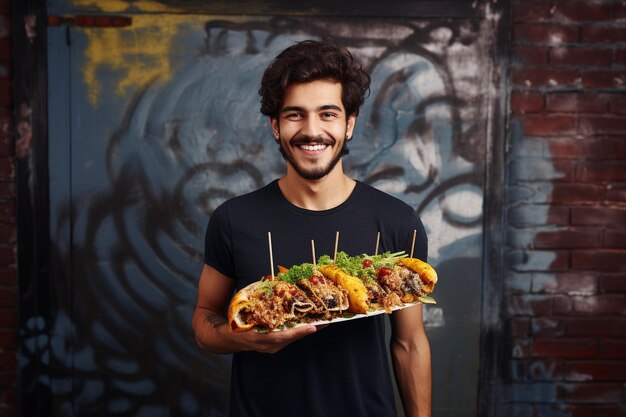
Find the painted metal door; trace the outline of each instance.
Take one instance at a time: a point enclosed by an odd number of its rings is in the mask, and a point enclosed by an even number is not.
[[[475,416],[477,403],[483,250],[483,210],[490,99],[490,33],[479,18],[447,19],[212,15],[176,13],[170,6],[155,2],[79,2],[51,1],[49,15],[112,12],[126,12],[133,19],[124,27],[97,27],[66,24],[49,27],[49,88],[51,235],[58,267],[51,274],[51,317],[33,317],[26,336],[48,345],[47,355],[25,355],[23,367],[40,361],[50,367],[50,376],[38,382],[52,390],[54,415],[159,416],[223,416],[227,409],[230,356],[204,353],[196,347],[190,325],[197,281],[202,265],[204,232],[209,215],[224,199],[256,189],[282,174],[285,167],[264,117],[260,116],[257,92],[262,71],[279,51],[298,40],[333,36],[362,60],[372,76],[371,95],[362,109],[345,166],[350,175],[392,194],[412,205],[425,223],[430,241],[429,260],[439,271],[440,281],[434,295],[439,304],[425,308],[433,359],[434,415],[438,417]]]

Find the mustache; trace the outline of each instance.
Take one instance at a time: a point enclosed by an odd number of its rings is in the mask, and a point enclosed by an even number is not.
[[[319,137],[313,138],[301,136],[290,139],[290,144],[293,146],[297,146],[309,144],[321,144],[329,146],[335,145],[336,141],[331,138],[327,138]]]

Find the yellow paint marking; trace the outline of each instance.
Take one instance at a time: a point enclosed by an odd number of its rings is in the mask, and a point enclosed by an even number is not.
[[[88,37],[88,45],[84,53],[85,62],[82,70],[84,81],[88,87],[88,97],[91,104],[97,105],[102,89],[99,70],[106,69],[115,72],[118,78],[115,93],[124,97],[131,90],[145,85],[153,80],[166,80],[171,77],[173,69],[169,54],[172,49],[176,47],[173,43],[174,38],[185,28],[204,32],[204,25],[209,18],[205,16],[166,15],[134,15],[131,27],[120,28],[76,28]]]
[[[132,10],[138,12],[180,12],[180,10],[166,5],[156,1],[150,1],[106,0],[74,0],[74,6],[82,8],[95,8],[102,12],[113,13],[127,12]]]

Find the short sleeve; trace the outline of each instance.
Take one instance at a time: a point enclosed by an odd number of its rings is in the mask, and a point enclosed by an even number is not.
[[[230,222],[227,205],[220,205],[213,213],[210,218],[207,228],[205,238],[205,251],[204,260],[205,264],[212,267],[221,273],[229,277],[234,277],[234,265]]]

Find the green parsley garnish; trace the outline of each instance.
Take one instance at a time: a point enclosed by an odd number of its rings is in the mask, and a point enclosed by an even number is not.
[[[314,271],[313,264],[307,263],[292,266],[288,271],[279,273],[278,278],[283,281],[295,284],[299,279],[304,278],[308,279],[312,275]]]
[[[356,256],[350,256],[342,251],[338,251],[336,258],[336,265],[349,274],[360,278],[366,282],[375,278],[376,270],[384,266],[391,267],[395,265],[397,259],[402,258],[407,256],[404,251],[392,253],[393,252],[386,252],[378,255],[372,256],[364,254]],[[318,260],[318,265],[332,265],[333,261],[330,256],[325,255]],[[364,263],[365,259],[371,261],[371,266],[365,268]]]

